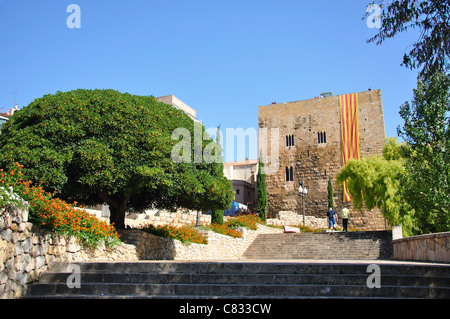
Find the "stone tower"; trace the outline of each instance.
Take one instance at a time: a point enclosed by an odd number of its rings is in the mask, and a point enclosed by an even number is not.
[[[384,219],[378,210],[358,212],[352,209],[351,202],[344,200],[344,191],[336,185],[336,176],[348,156],[351,152],[360,158],[382,153],[385,137],[384,121],[381,90],[371,90],[347,95],[322,97],[307,100],[261,106],[258,111],[259,121],[259,148],[268,167],[278,161],[277,169],[267,170],[268,217],[275,217],[279,211],[291,211],[302,215],[302,200],[298,193],[299,183],[303,179],[309,192],[305,202],[306,215],[325,218],[328,204],[328,180],[331,176],[333,184],[335,208],[338,212],[345,206],[350,208],[349,227],[356,227],[362,230],[382,230],[386,227]],[[343,108],[349,100],[352,111]],[[352,141],[348,146],[348,139]]]

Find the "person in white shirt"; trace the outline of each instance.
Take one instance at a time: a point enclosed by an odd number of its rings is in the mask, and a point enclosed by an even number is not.
[[[345,207],[341,210],[341,216],[343,224],[343,231],[346,232],[347,232],[348,223],[349,209]]]

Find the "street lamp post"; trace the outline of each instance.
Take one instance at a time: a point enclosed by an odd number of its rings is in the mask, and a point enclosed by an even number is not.
[[[307,195],[308,191],[304,183],[303,177],[302,176],[302,180],[303,181],[299,182],[299,187],[298,192],[299,190],[299,194],[302,198],[302,202],[303,216],[303,224],[305,227],[305,199]]]

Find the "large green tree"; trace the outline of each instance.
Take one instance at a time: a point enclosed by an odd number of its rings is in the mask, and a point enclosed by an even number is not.
[[[217,163],[201,159],[202,151],[214,141],[203,138],[205,127],[197,128],[202,136],[195,138],[194,121],[178,109],[159,102],[153,97],[133,95],[112,90],[80,90],[61,92],[39,98],[13,115],[3,128],[0,137],[0,167],[6,168],[16,161],[23,165],[24,177],[38,183],[42,181],[45,189],[68,201],[76,201],[89,205],[106,202],[110,207],[112,220],[117,228],[123,228],[126,209],[139,211],[151,207],[174,209],[180,208],[197,209],[225,209],[230,206],[233,196],[231,183],[223,176],[223,171]],[[182,128],[194,137],[188,140],[188,147],[181,150],[184,161],[180,162],[172,160],[174,146],[180,142],[177,135],[174,139],[172,134],[176,128]]]
[[[355,209],[362,210],[364,205],[369,210],[378,207],[390,225],[403,224],[405,233],[410,234],[412,227],[410,212],[407,208],[402,196],[401,187],[401,178],[404,172],[404,161],[399,155],[399,146],[395,139],[387,139],[385,146],[383,156],[377,155],[356,160],[352,159],[348,162],[346,167],[342,167],[336,178],[339,185],[346,181]]]
[[[405,198],[415,211],[416,222],[421,233],[437,232],[450,230],[450,77],[442,73],[437,73],[426,80],[419,79],[417,87],[414,91],[414,97],[412,103],[407,102],[401,107],[400,114],[405,121],[404,126],[398,129],[398,133],[407,143],[402,153],[406,160],[406,170],[403,188]]]
[[[410,51],[404,54],[403,61],[403,65],[412,69],[419,69],[421,76],[427,78],[436,72],[442,71],[447,72],[450,68],[450,2],[447,0],[395,0],[391,1],[383,0],[379,0],[371,2],[378,5],[382,8],[379,18],[381,26],[378,33],[367,41],[381,44],[385,41],[411,29],[418,29],[418,39],[412,45]],[[373,13],[369,12],[365,15],[370,17]]]

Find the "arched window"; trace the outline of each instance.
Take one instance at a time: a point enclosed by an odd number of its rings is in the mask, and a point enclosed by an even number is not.
[[[289,168],[287,167],[285,168],[286,176],[286,181],[289,181]]]
[[[294,135],[292,135],[292,146],[294,146]]]
[[[289,145],[288,141],[288,137],[286,134],[286,147],[290,146]]]

